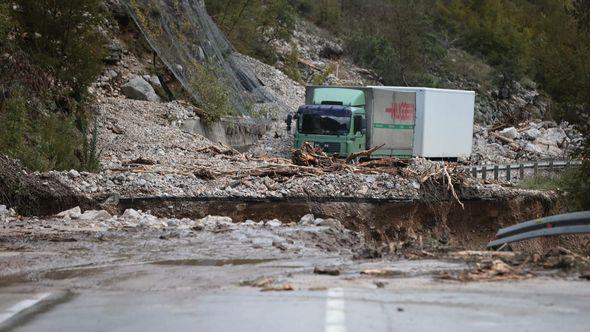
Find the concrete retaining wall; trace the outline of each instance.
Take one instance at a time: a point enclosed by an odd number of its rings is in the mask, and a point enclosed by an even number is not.
[[[198,119],[190,119],[185,121],[181,127],[181,129],[187,132],[196,133],[206,137],[215,143],[220,142],[241,151],[245,151],[252,145],[256,143],[270,128],[270,123],[266,121],[255,122],[251,119],[235,118],[225,118],[215,123],[207,125]]]

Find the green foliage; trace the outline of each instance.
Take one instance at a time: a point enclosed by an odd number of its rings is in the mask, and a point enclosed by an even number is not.
[[[226,34],[234,46],[241,52],[258,58],[271,64],[276,62],[277,58],[272,45],[274,41],[283,40],[287,41],[291,38],[295,23],[295,12],[290,3],[286,0],[206,0],[207,11]]]
[[[512,1],[485,0],[481,1],[473,0],[453,0],[438,3],[438,16],[441,22],[449,27],[453,33],[460,36],[464,47],[473,52],[482,56],[491,64],[495,66],[508,77],[520,78],[529,71],[531,64],[532,40],[534,33],[528,26],[521,24],[530,9],[529,6],[517,6]]]
[[[44,0],[15,0],[18,10],[13,12],[21,30],[23,37],[18,40],[19,44],[33,59],[38,66],[50,72],[63,84],[67,85],[76,99],[81,100],[87,88],[101,72],[102,64],[104,40],[96,29],[101,19],[100,10],[101,0],[86,0],[66,1]]]
[[[0,122],[4,126],[0,134],[0,152],[13,158],[20,159],[27,168],[34,170],[66,170],[74,168],[90,170],[96,170],[98,166],[96,154],[96,150],[86,152],[88,160],[94,158],[93,163],[88,163],[84,160],[80,160],[77,156],[77,148],[80,141],[85,141],[78,130],[73,116],[67,116],[54,113],[42,114],[31,112],[25,98],[22,93],[16,93],[0,105]]]
[[[285,65],[284,70],[285,74],[293,80],[297,82],[302,82],[301,74],[299,68],[299,52],[297,46],[294,44],[291,45],[291,50],[288,56],[285,60]]]
[[[580,30],[590,32],[590,0],[574,0],[570,9],[570,13],[574,16],[579,26]]]
[[[334,32],[340,32],[343,26],[344,21],[343,19],[342,4],[343,0],[293,0],[291,2],[300,14],[321,27],[327,28]]]
[[[536,176],[522,180],[518,185],[519,188],[546,191],[553,191],[559,193],[559,203],[571,211],[590,210],[590,196],[587,194],[590,193],[590,174],[588,165],[581,168],[572,169],[558,173],[550,173]]]
[[[95,80],[102,68],[102,52],[103,42],[98,33],[101,0],[60,1],[40,0],[15,0],[8,6],[4,3],[0,4],[0,45],[6,61],[0,62],[0,92],[0,121],[3,127],[0,133],[0,153],[19,159],[30,169],[43,171],[52,169],[63,170],[75,168],[89,170],[98,169],[97,155],[82,157],[80,152],[88,138],[79,125],[88,118],[86,93],[88,85]],[[91,164],[86,161],[95,158]]]
[[[383,83],[394,85],[406,85],[423,84],[428,82],[427,75],[430,63],[432,63],[434,58],[441,56],[440,51],[433,36],[430,20],[430,7],[427,1],[394,0],[370,1],[369,2],[353,1],[351,7],[347,7],[347,19],[356,23],[348,27],[349,31],[345,35],[345,45],[348,52],[356,62],[373,69],[381,76]],[[374,13],[370,18],[365,17],[367,12]]]
[[[15,28],[15,23],[10,17],[10,8],[8,3],[2,2],[4,3],[0,3],[0,43],[3,43],[7,38],[9,32]]]
[[[326,81],[329,75],[333,74],[335,72],[336,68],[335,64],[332,63],[322,72],[318,74],[313,77],[312,82],[315,85],[323,85]]]
[[[224,82],[216,72],[215,67],[207,64],[203,65],[195,61],[193,65],[196,70],[196,75],[192,75],[193,78],[190,83],[202,99],[198,103],[203,109],[206,115],[205,122],[210,123],[217,121],[224,116],[235,115],[235,110],[232,105],[230,98],[230,93],[227,82]]]

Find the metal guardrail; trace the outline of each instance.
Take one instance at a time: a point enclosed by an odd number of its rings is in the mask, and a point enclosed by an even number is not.
[[[525,176],[525,171],[532,169],[535,176],[542,170],[546,170],[550,171],[561,170],[582,165],[582,160],[548,160],[550,161],[528,162],[500,165],[490,165],[472,166],[468,167],[470,174],[474,177],[479,178],[481,173],[481,178],[485,180],[489,176],[495,180],[499,179],[501,175],[505,175],[504,178],[509,181],[517,177],[522,180]]]
[[[506,244],[539,237],[575,234],[590,233],[590,211],[584,211],[553,216],[529,221],[519,224],[504,228],[498,231],[496,235],[496,239],[488,243],[487,249],[496,249]]]

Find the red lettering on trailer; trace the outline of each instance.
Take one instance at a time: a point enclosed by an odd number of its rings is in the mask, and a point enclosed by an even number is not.
[[[415,103],[403,102],[398,102],[396,103],[392,103],[391,106],[385,109],[385,112],[391,114],[391,115],[395,122],[413,122],[415,117],[416,109]]]

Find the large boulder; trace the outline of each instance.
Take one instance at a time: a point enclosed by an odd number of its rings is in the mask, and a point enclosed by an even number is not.
[[[344,53],[344,49],[338,44],[331,42],[327,42],[324,46],[320,52],[320,56],[324,58],[335,59],[339,59]]]
[[[562,128],[556,127],[555,128],[551,128],[547,129],[543,135],[543,138],[551,143],[551,145],[562,147],[566,141],[567,137],[567,136],[565,132]]]
[[[150,101],[155,102],[161,102],[160,98],[155,91],[151,84],[141,77],[138,76],[131,79],[125,84],[122,87],[122,91],[124,95],[131,99],[140,100]]]
[[[499,132],[500,135],[502,136],[513,140],[519,138],[520,136],[520,135],[517,129],[513,127],[508,127],[510,128],[506,128]]]

